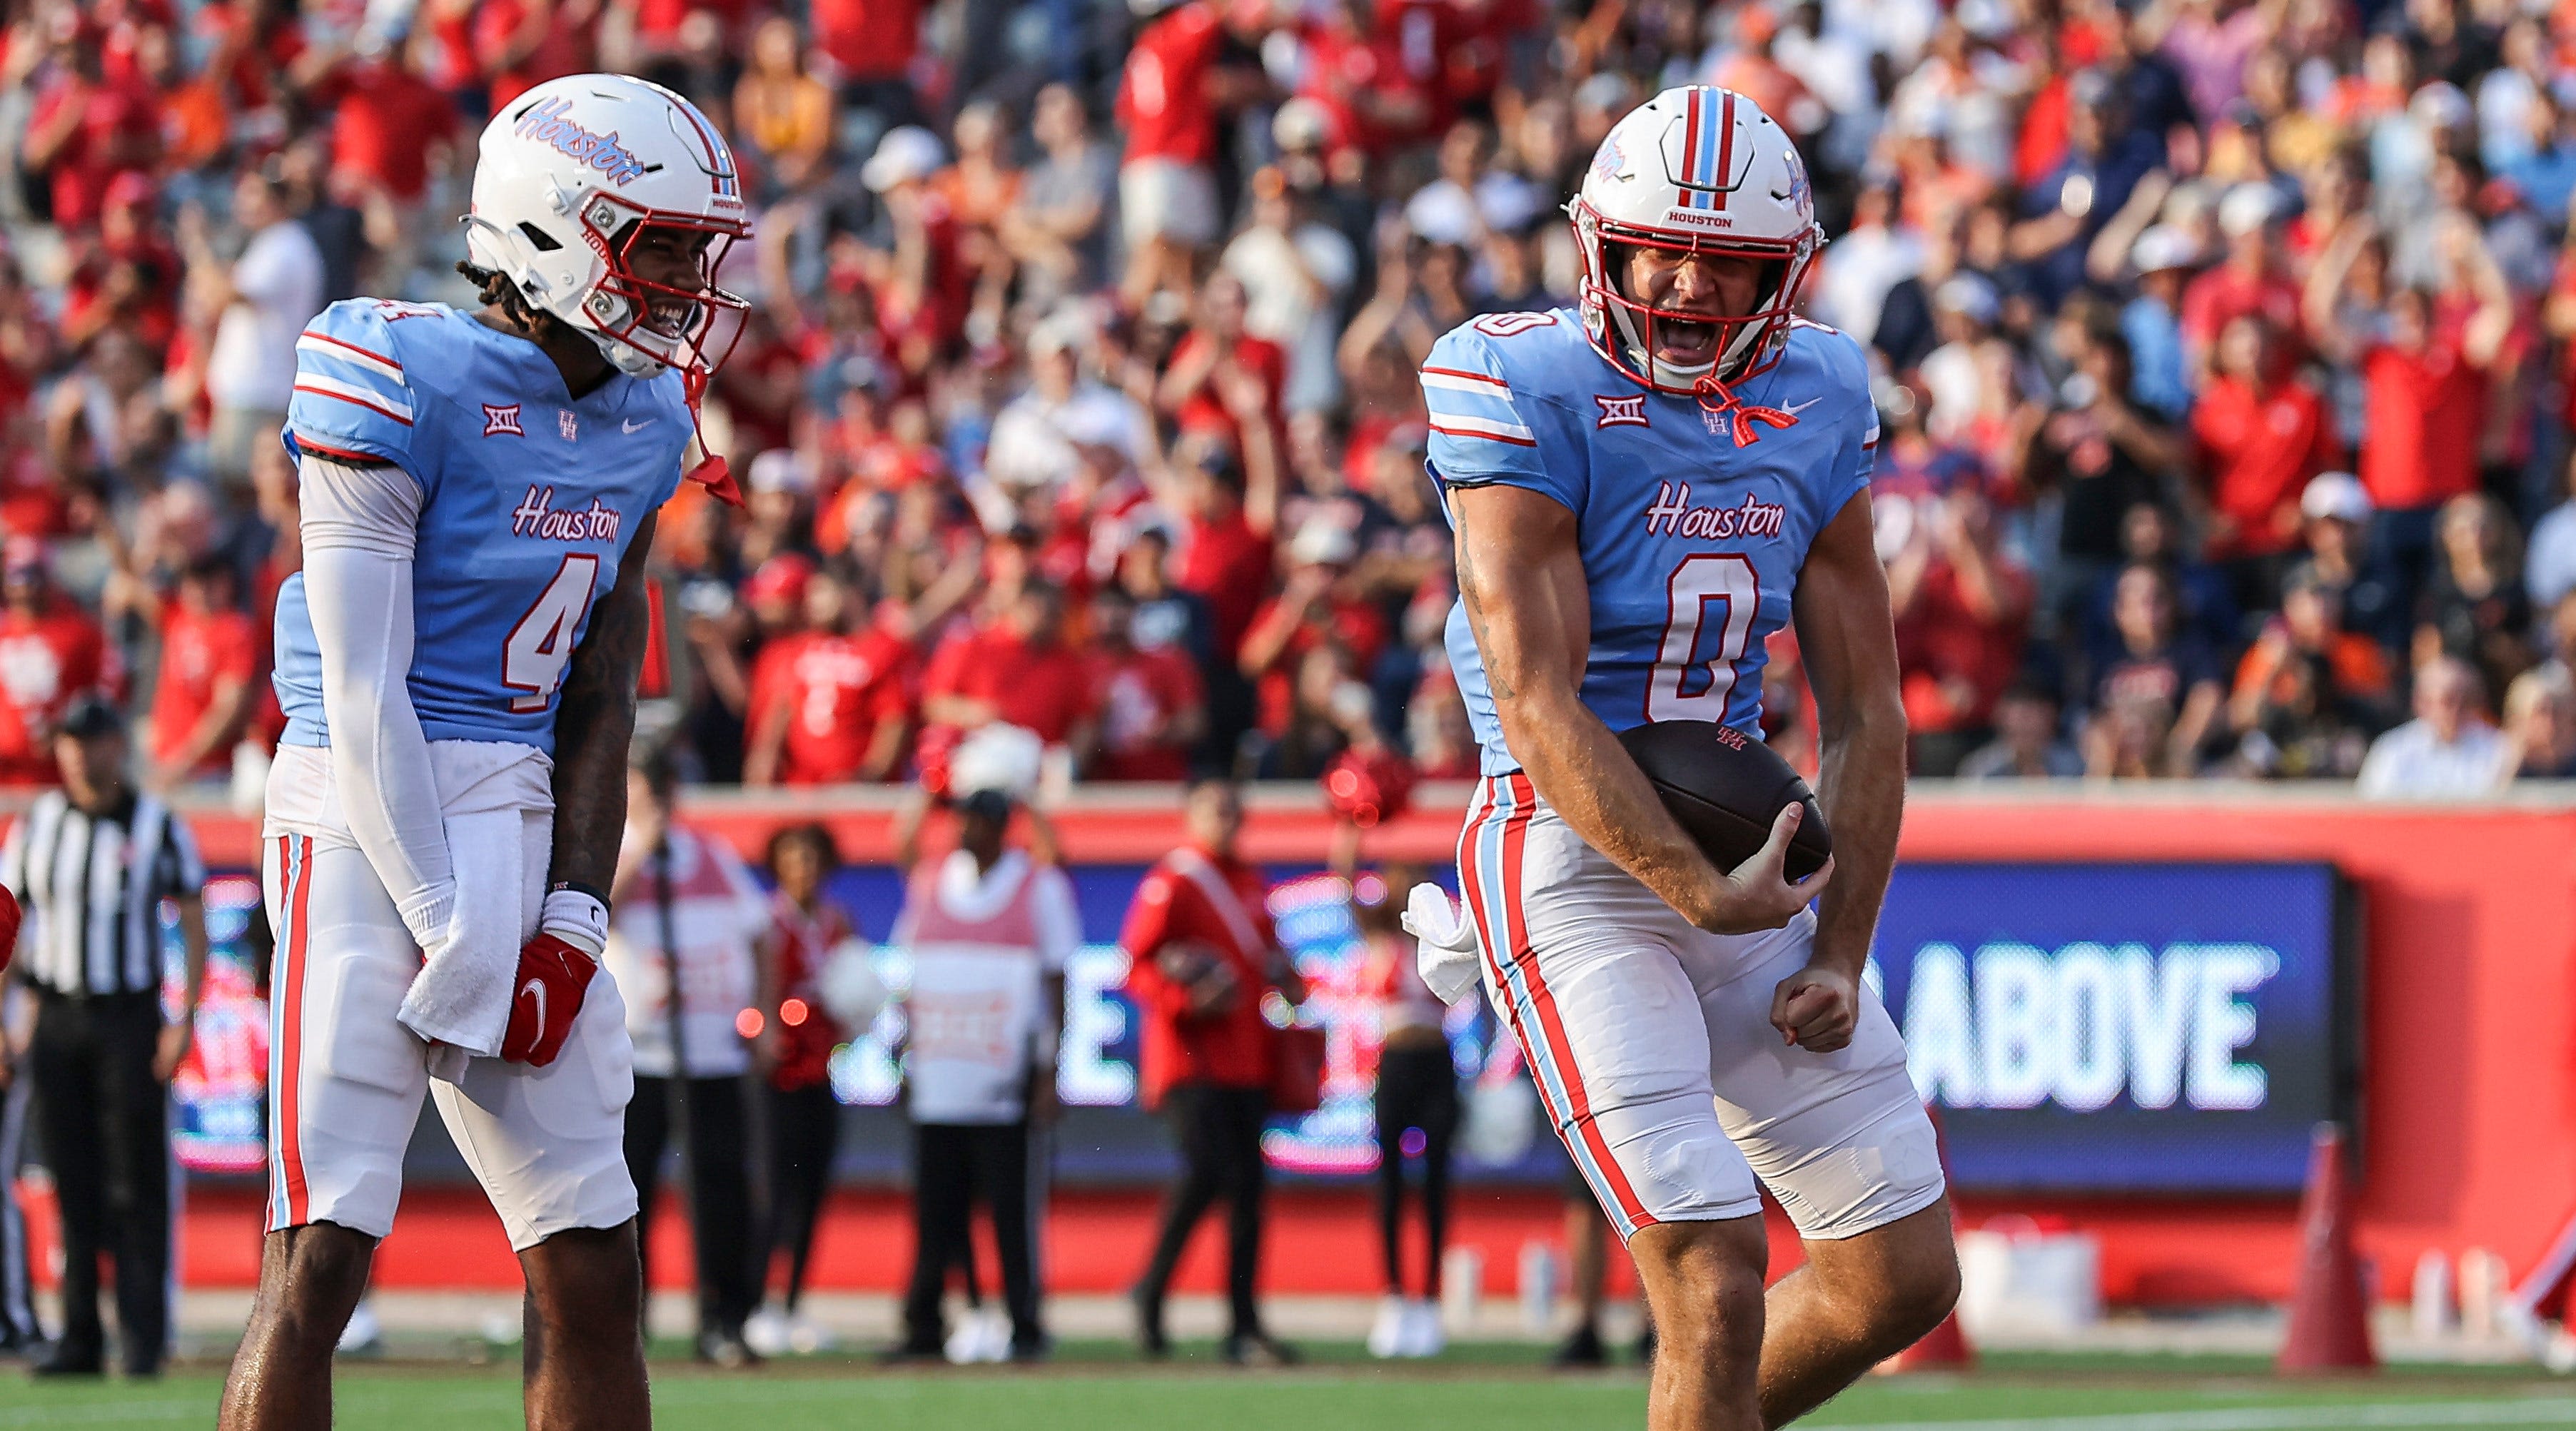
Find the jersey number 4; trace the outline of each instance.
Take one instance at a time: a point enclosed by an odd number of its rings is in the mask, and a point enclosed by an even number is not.
[[[1646,716],[1649,721],[1700,720],[1723,723],[1738,674],[1737,663],[1747,651],[1759,604],[1758,575],[1750,560],[1742,555],[1698,553],[1684,557],[1668,577],[1668,619],[1647,688]],[[1707,653],[1702,646],[1714,624],[1717,649]]]
[[[601,559],[594,554],[567,554],[553,579],[506,637],[503,666],[503,684],[514,693],[510,709],[518,714],[544,711],[562,682],[593,593]]]

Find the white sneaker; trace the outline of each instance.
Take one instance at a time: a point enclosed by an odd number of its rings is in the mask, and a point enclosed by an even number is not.
[[[777,1358],[786,1355],[791,1348],[789,1320],[784,1313],[772,1306],[764,1304],[745,1321],[742,1332],[745,1344],[763,1358]]]
[[[968,1365],[976,1361],[981,1338],[981,1311],[969,1307],[958,1319],[944,1342],[943,1353],[946,1361],[953,1365]]]
[[[1425,1359],[1439,1356],[1445,1348],[1445,1333],[1438,1305],[1428,1300],[1414,1300],[1404,1304],[1403,1321],[1404,1333],[1399,1354],[1408,1358]]]
[[[987,1308],[982,1317],[981,1337],[976,1349],[976,1360],[981,1363],[998,1364],[1008,1360],[1011,1342],[1011,1323],[1006,1311],[997,1305]]]
[[[1410,1325],[1408,1313],[1411,1304],[1398,1296],[1390,1294],[1382,1299],[1366,1342],[1367,1349],[1374,1358],[1387,1359],[1408,1355]]]
[[[372,1299],[362,1297],[355,1307],[336,1344],[336,1351],[343,1355],[377,1355],[384,1351],[381,1322],[372,1308]]]
[[[994,1306],[979,1310],[970,1309],[963,1315],[945,1343],[944,1355],[951,1364],[960,1365],[1003,1362],[1009,1356],[1010,1330],[1007,1314]]]
[[[786,1320],[786,1337],[789,1348],[799,1355],[812,1355],[837,1349],[840,1342],[832,1331],[801,1311]]]

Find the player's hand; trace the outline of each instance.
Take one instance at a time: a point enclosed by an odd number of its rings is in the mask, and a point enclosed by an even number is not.
[[[1770,1016],[1771,1025],[1781,1031],[1787,1044],[1819,1053],[1832,1053],[1849,1045],[1856,1025],[1859,1002],[1854,980],[1842,971],[1820,965],[1808,965],[1776,985]]]
[[[552,934],[540,933],[523,947],[515,980],[516,989],[500,1052],[502,1059],[541,1068],[553,1063],[581,1009],[587,986],[598,970],[597,961],[577,947]]]
[[[170,1084],[193,1044],[193,1013],[165,1027],[160,1031],[152,1066],[155,1081],[164,1085]]]
[[[1780,812],[1762,849],[1726,875],[1713,907],[1693,916],[1693,922],[1717,934],[1742,934],[1783,927],[1824,890],[1834,870],[1831,857],[1811,876],[1792,885],[1785,877],[1785,858],[1792,838],[1803,820],[1803,803],[1791,803]]]

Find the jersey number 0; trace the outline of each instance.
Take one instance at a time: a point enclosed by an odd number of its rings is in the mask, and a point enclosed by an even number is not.
[[[1697,553],[1684,557],[1668,577],[1668,616],[1656,663],[1648,681],[1646,718],[1650,721],[1683,720],[1725,721],[1739,661],[1746,651],[1759,607],[1758,574],[1744,555]],[[1712,623],[1716,626],[1717,650],[1704,654],[1702,644]]]
[[[514,713],[543,712],[561,684],[594,589],[601,558],[592,554],[567,554],[551,582],[508,634],[504,649],[503,684],[514,693],[510,706]]]

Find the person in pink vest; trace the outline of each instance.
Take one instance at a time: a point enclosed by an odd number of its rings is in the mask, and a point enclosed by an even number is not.
[[[909,892],[890,941],[911,954],[911,987],[903,999],[905,1077],[915,1136],[916,1259],[905,1305],[905,1338],[891,1352],[897,1358],[933,1357],[947,1349],[940,1304],[947,1268],[968,1256],[971,1205],[980,1199],[991,1218],[1010,1322],[1007,1346],[989,1329],[957,1341],[963,1359],[1038,1360],[1047,1354],[1036,1285],[1036,1224],[1043,1211],[1032,1174],[1032,1128],[1052,1121],[1065,963],[1080,941],[1079,919],[1070,882],[1057,865],[1053,835],[1039,811],[1030,807],[1031,850],[1005,845],[1015,803],[1000,791],[980,790],[955,801],[958,848],[939,860],[911,865],[912,822],[901,840]]]

